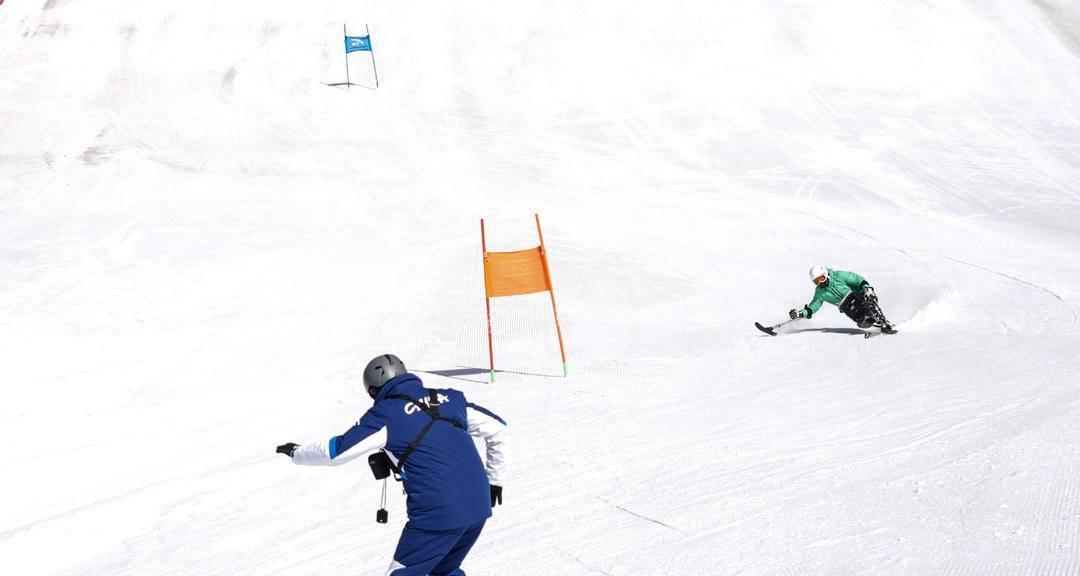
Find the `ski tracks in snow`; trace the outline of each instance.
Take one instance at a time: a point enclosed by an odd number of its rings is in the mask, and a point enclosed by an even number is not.
[[[973,267],[995,275],[1012,281],[1050,297],[1066,308],[1069,312],[1071,317],[1070,328],[1076,328],[1078,321],[1078,315],[1075,309],[1066,302],[1056,293],[1046,288],[1020,278],[994,270],[985,266],[944,255],[940,255],[940,257],[962,265]]]

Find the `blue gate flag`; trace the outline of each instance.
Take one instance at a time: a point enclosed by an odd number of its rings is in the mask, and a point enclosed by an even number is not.
[[[346,54],[358,51],[371,51],[372,49],[370,38],[369,36],[345,36],[345,50]]]

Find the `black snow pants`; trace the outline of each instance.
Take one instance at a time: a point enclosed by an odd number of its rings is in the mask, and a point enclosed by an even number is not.
[[[873,303],[869,302],[867,296],[861,292],[857,291],[852,291],[842,300],[839,307],[840,311],[857,323],[859,327],[865,329],[873,326],[877,318],[876,307]]]

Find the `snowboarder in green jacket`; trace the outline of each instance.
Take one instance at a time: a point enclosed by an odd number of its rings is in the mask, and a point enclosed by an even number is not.
[[[791,319],[810,318],[819,311],[824,302],[839,306],[840,311],[857,323],[860,328],[880,327],[883,332],[894,333],[895,329],[882,313],[874,290],[865,278],[853,272],[832,269],[820,264],[810,268],[810,278],[816,286],[813,299],[801,309],[793,309],[788,312]]]

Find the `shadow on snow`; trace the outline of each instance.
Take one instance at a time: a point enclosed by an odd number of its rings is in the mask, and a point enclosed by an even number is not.
[[[448,378],[483,384],[490,382],[486,379],[479,379],[467,378],[467,376],[486,375],[492,372],[488,369],[468,367],[460,367],[453,369],[431,370],[412,370],[413,372],[436,375]],[[495,374],[512,374],[550,378],[561,377],[561,374],[544,374],[505,370],[500,370],[496,369]]]

